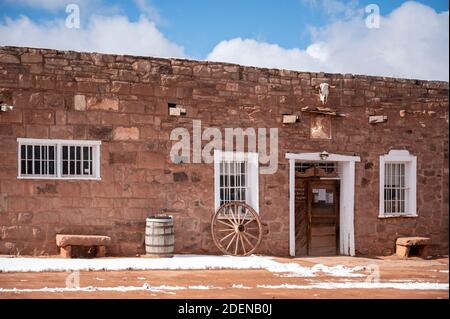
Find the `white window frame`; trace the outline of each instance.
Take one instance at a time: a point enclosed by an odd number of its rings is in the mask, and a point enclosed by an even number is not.
[[[18,172],[17,179],[51,179],[74,180],[101,180],[100,173],[100,149],[101,141],[89,140],[71,140],[49,139],[19,138],[17,138],[18,146],[18,150],[17,154],[18,158]],[[56,155],[55,164],[55,176],[27,175],[21,175],[21,145],[28,145],[55,146]],[[90,176],[63,176],[62,171],[62,146],[88,146],[92,147],[92,156],[93,174]]]
[[[378,218],[399,217],[417,217],[416,206],[416,190],[417,168],[417,157],[412,155],[406,150],[391,150],[388,154],[380,156],[379,163],[379,214]],[[385,197],[384,185],[385,185],[385,163],[396,163],[405,164],[405,185],[409,190],[405,205],[405,212],[401,213],[386,213],[384,205]]]
[[[215,210],[217,211],[220,206],[220,167],[221,161],[227,160],[232,161],[247,161],[246,196],[246,204],[250,205],[259,214],[259,174],[258,153],[250,152],[245,153],[243,152],[231,152],[218,150],[214,150],[214,177],[215,199]]]

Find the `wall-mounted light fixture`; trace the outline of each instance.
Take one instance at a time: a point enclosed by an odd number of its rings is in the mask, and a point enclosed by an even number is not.
[[[13,110],[14,107],[11,105],[9,105],[5,103],[0,103],[0,111],[5,112]]]
[[[329,157],[329,153],[324,150],[324,151],[321,152],[319,156],[320,156],[321,160],[325,160]]]

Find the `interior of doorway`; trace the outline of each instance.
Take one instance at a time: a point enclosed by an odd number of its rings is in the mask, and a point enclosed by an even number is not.
[[[337,163],[328,163],[325,165],[322,163],[300,163],[296,165],[295,184],[295,238],[296,256],[327,256],[338,255],[340,246],[339,241],[340,234],[339,230],[340,218],[339,213],[340,183],[337,173]]]

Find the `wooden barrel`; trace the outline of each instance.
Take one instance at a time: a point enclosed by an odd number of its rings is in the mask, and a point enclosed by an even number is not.
[[[146,227],[145,238],[146,254],[151,256],[162,257],[172,257],[174,249],[174,238],[173,221],[171,216],[151,216],[146,219]]]

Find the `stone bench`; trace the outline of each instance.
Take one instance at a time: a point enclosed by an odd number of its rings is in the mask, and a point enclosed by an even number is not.
[[[106,251],[105,246],[111,242],[111,238],[107,236],[93,235],[76,235],[60,234],[56,234],[56,243],[59,248],[60,246],[60,252],[61,256],[67,258],[71,258],[72,252],[72,246],[95,246],[97,250],[96,253],[96,257],[104,257]]]
[[[427,248],[431,243],[431,239],[426,237],[401,237],[396,239],[396,252],[397,256],[401,257],[405,257],[418,256],[423,258],[427,256]]]

